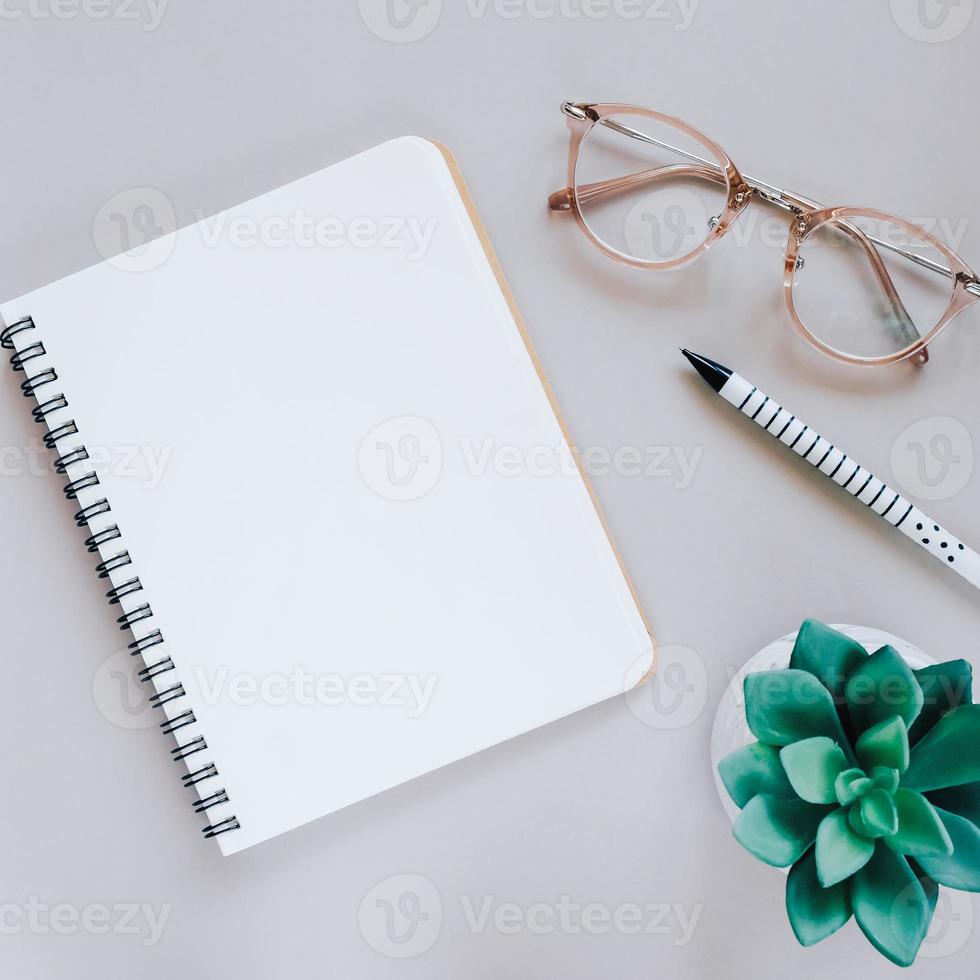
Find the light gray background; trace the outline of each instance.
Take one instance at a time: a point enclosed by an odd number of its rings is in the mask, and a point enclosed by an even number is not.
[[[442,139],[456,151],[576,439],[583,448],[668,447],[700,460],[689,487],[677,475],[600,475],[597,489],[665,653],[663,681],[635,711],[621,698],[227,860],[204,840],[159,734],[114,725],[92,695],[98,669],[121,645],[54,475],[36,475],[37,432],[11,375],[0,378],[0,489],[7,554],[0,591],[4,628],[1,906],[145,903],[170,910],[160,943],[145,948],[137,935],[29,928],[8,910],[0,946],[4,977],[649,977],[895,975],[852,925],[818,949],[801,951],[784,920],[782,876],[752,861],[734,842],[713,786],[707,751],[714,709],[732,671],[760,647],[810,617],[880,626],[943,658],[975,655],[980,596],[732,415],[692,377],[676,351],[681,343],[735,365],[975,545],[980,541],[972,460],[980,347],[974,310],[937,345],[929,368],[858,372],[820,359],[794,333],[781,302],[782,249],[759,232],[725,242],[689,272],[662,278],[617,267],[592,250],[571,222],[545,212],[546,194],[564,184],[567,133],[557,107],[563,98],[628,101],[672,111],[713,135],[746,171],[831,203],[864,203],[953,228],[964,255],[980,263],[977,199],[977,18],[946,43],[916,19],[917,1],[701,3],[686,30],[676,1],[646,6],[671,18],[630,20],[631,3],[526,4],[519,15],[449,0],[430,35],[411,43],[392,43],[368,29],[355,1],[170,0],[155,31],[143,0],[105,20],[53,18],[47,1],[6,0],[0,31],[0,111],[8,134],[1,160],[0,297],[11,298],[99,260],[92,223],[104,202],[135,187],[158,188],[173,202],[182,225],[401,133]],[[679,905],[700,917],[688,943],[671,913],[666,934],[507,931],[467,926],[466,904],[556,905],[563,895],[577,905]],[[402,947],[407,959],[383,957],[384,923],[359,928],[358,909],[371,887],[400,874],[424,875],[441,898],[421,894],[428,920]],[[970,899],[943,913],[939,935],[913,970],[924,978],[976,974],[980,959]],[[924,445],[939,501],[926,501],[909,442]],[[974,0],[962,0],[940,32],[972,11]],[[441,903],[441,933],[427,952],[424,943]],[[394,898],[406,881],[395,877],[380,897]],[[222,422],[202,401],[202,425]]]

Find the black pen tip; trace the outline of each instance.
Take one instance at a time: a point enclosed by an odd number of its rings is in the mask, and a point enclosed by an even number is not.
[[[716,392],[720,392],[731,377],[733,373],[730,369],[704,356],[682,349],[682,353],[701,376]]]

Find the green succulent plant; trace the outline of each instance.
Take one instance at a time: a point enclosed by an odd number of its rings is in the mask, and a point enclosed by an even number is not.
[[[927,934],[936,907],[940,885],[980,892],[980,706],[972,703],[972,669],[967,661],[957,660],[913,671],[890,645],[870,655],[860,644],[816,621],[807,620],[798,634],[789,668],[748,675],[744,685],[746,718],[757,741],[727,756],[719,765],[720,776],[740,812],[734,826],[734,837],[754,856],[773,867],[790,868],[785,895],[789,920],[799,943],[809,947],[831,936],[853,917],[876,950],[901,967],[912,965]]]

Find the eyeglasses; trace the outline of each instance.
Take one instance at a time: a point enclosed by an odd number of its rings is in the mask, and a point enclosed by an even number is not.
[[[587,237],[607,256],[634,267],[658,271],[679,268],[698,258],[729,231],[754,198],[793,215],[786,251],[784,293],[791,316],[804,337],[823,353],[846,363],[869,366],[895,363],[912,357],[925,364],[929,345],[961,311],[980,300],[979,278],[950,247],[916,224],[880,211],[857,207],[828,207],[739,172],[725,152],[709,138],[679,119],[647,109],[622,104],[565,103],[562,107],[571,131],[567,187],[549,197],[551,210],[572,212]]]

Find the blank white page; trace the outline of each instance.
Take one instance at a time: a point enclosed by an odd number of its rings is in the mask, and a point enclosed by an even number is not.
[[[15,337],[19,351],[42,340],[47,354],[28,362],[28,376],[53,365],[59,380],[38,390],[39,403],[63,391],[70,405],[48,417],[49,429],[75,418],[80,434],[57,445],[60,452],[85,444],[102,482],[81,492],[78,508],[105,497],[113,509],[65,545],[80,548],[85,535],[118,523],[123,537],[102,546],[102,559],[128,548],[134,563],[112,574],[114,586],[138,575],[144,590],[122,601],[127,613],[148,601],[154,616],[133,627],[137,638],[160,628],[166,642],[146,653],[149,663],[170,656],[176,668],[154,680],[159,692],[181,682],[186,695],[163,708],[171,718],[191,709],[197,721],[175,735],[181,746],[202,735],[208,747],[185,761],[191,772],[213,761],[220,774],[196,787],[202,799],[224,788],[230,801],[206,812],[210,825],[236,816],[241,827],[216,838],[227,855],[621,692],[653,656],[650,636],[511,308],[446,156],[432,142],[408,137],[389,142],[154,243],[139,272],[103,263],[0,307],[7,325],[29,314],[36,327]],[[75,480],[93,467],[82,461],[67,476]]]

